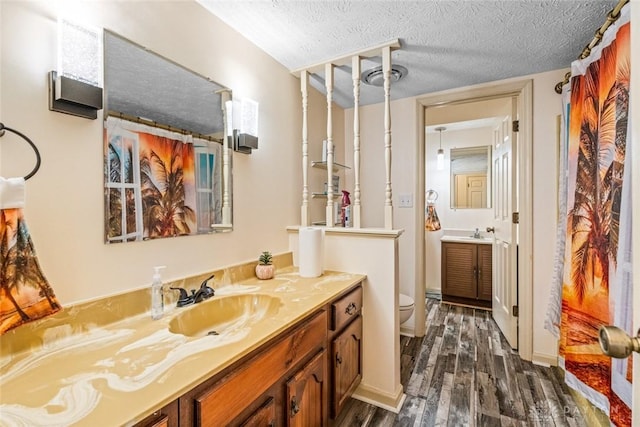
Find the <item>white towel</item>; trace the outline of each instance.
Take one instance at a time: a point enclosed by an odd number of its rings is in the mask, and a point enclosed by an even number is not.
[[[15,178],[7,178],[0,177],[0,210],[7,209],[21,209],[25,207],[25,181],[23,177]]]

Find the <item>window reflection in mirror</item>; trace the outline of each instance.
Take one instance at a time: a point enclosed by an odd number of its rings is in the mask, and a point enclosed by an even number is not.
[[[491,207],[491,146],[481,146],[479,147],[455,148],[450,150],[451,190],[451,209],[479,209]]]
[[[224,106],[226,101],[231,99],[230,91],[217,83],[116,34],[105,30],[104,48],[105,116],[104,149],[105,216],[105,241],[109,243],[208,233],[215,231],[228,231],[232,229],[231,206],[231,154],[225,141],[227,135]]]

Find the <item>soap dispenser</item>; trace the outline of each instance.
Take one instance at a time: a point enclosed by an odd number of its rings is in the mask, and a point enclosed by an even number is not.
[[[164,306],[163,289],[163,285],[160,270],[166,267],[164,266],[154,266],[154,274],[152,279],[151,292],[151,315],[153,320],[158,320],[163,316]]]

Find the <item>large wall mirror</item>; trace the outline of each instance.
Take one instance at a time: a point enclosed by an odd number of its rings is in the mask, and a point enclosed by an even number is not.
[[[112,32],[104,31],[105,127],[104,142],[105,238],[106,243],[125,242],[232,230],[232,194],[231,151],[228,147],[224,106],[231,97],[231,91],[217,83]]]
[[[451,186],[451,209],[479,209],[491,207],[491,146],[478,146],[480,147],[457,148],[451,149],[450,154]]]

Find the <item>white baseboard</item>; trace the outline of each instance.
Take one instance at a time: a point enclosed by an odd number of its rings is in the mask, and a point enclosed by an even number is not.
[[[352,396],[354,398],[381,408],[391,411],[395,413],[399,413],[406,398],[406,394],[403,393],[402,385],[399,385],[395,396],[390,395],[372,387],[369,387],[361,383],[355,391]]]
[[[534,352],[532,356],[532,363],[548,367],[551,366],[558,366],[558,357],[556,356],[542,353]]]

